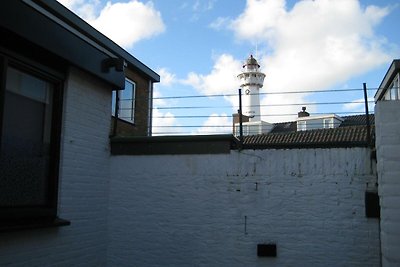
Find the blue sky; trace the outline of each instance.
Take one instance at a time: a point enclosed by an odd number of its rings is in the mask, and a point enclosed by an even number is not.
[[[161,75],[161,82],[155,87],[155,97],[199,95],[228,95],[237,93],[239,82],[235,77],[241,70],[242,62],[251,54],[256,55],[262,70],[267,75],[261,93],[275,93],[261,96],[263,120],[270,122],[293,120],[295,116],[270,116],[281,114],[294,114],[300,110],[299,106],[276,106],[280,104],[344,101],[348,102],[360,100],[363,96],[361,91],[299,94],[276,94],[280,92],[347,89],[352,88],[362,88],[363,81],[371,88],[378,87],[391,61],[395,58],[400,58],[400,34],[398,30],[400,5],[398,0],[314,0],[295,1],[291,0],[249,0],[245,1],[219,0],[167,0],[139,1],[59,0],[62,3]],[[195,134],[229,132],[231,123],[230,115],[237,109],[237,97],[209,97],[188,99],[155,99],[154,121],[154,132],[188,133]],[[312,113],[362,112],[362,105],[310,105],[306,109]],[[216,108],[206,109],[166,109],[175,106],[210,106]],[[184,115],[201,116],[201,118],[179,118]],[[212,128],[213,124],[227,128]],[[369,90],[369,96],[373,98],[374,92]],[[185,127],[189,125],[198,127]]]

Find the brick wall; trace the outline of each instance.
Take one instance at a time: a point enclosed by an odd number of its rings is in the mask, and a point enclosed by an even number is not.
[[[380,101],[376,103],[375,109],[377,160],[379,191],[381,211],[381,235],[382,257],[382,266],[400,266],[400,163],[400,123],[399,119],[400,115],[400,101]]]
[[[370,161],[370,150],[366,148],[337,149],[246,150],[225,155],[145,156],[112,156],[111,161],[112,175],[110,197],[108,266],[379,266],[379,230],[378,219],[365,218],[364,194],[368,187],[376,183],[375,163]],[[277,247],[277,258],[257,258],[257,243],[275,243]]]
[[[135,82],[136,86],[134,124],[118,120],[117,126],[117,130],[116,134],[122,136],[148,136],[149,127],[148,123],[149,111],[149,81],[136,73],[129,69],[126,69],[125,72],[127,78]],[[112,122],[112,128],[114,125],[114,118]]]
[[[375,165],[370,159],[370,150],[366,148],[336,149],[251,150],[237,151],[222,155],[110,156],[108,138],[110,119],[111,92],[107,85],[76,69],[71,69],[66,86],[61,155],[59,216],[72,222],[71,226],[0,234],[0,266],[266,266],[379,266],[379,228],[377,219],[366,219],[364,208],[364,191],[376,182]],[[279,252],[276,258],[257,258],[256,246],[262,243],[275,243]]]
[[[107,222],[109,183],[109,141],[108,137],[110,124],[111,94],[110,88],[96,79],[76,69],[71,69],[65,88],[60,173],[59,210],[60,217],[71,221],[71,225],[59,228],[30,230],[0,234],[0,266],[105,266],[107,250]]]

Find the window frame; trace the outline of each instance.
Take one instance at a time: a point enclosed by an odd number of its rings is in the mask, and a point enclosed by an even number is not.
[[[323,118],[323,128],[325,129],[329,129],[334,128],[334,123],[333,118]]]
[[[0,51],[0,142],[2,137],[3,124],[7,73],[7,69],[11,67],[45,81],[51,83],[53,88],[51,118],[49,161],[47,183],[46,199],[44,205],[9,206],[0,206],[0,230],[12,228],[26,228],[33,225],[39,226],[53,224],[58,221],[59,225],[69,225],[68,221],[62,220],[57,218],[59,179],[59,170],[61,142],[62,113],[63,109],[63,79],[58,75],[54,75],[54,71],[42,65],[23,58]]]
[[[125,84],[129,82],[132,86],[132,94],[131,98],[127,98],[125,99],[121,98],[121,96],[125,91],[126,93],[127,87],[122,90],[117,90],[114,95],[114,92],[113,95],[113,105],[115,105],[114,109],[115,111],[115,117],[126,122],[133,124],[135,124],[135,119],[136,111],[135,113],[136,101],[136,84],[133,80],[126,77],[125,78]],[[130,101],[130,116],[129,120],[125,115],[125,117],[120,115],[123,113],[121,101]]]

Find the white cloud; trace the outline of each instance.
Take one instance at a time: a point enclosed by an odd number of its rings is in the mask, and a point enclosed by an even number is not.
[[[232,132],[232,121],[231,117],[224,113],[220,114],[214,113],[210,115],[210,116],[203,124],[200,128],[196,129],[192,134],[197,135],[201,135],[220,134],[231,134]]]
[[[343,105],[343,110],[345,111],[354,112],[358,112],[362,113],[365,112],[365,105],[364,98],[360,98],[352,101],[349,103]],[[374,99],[373,97],[369,97],[368,100],[368,108],[370,113],[372,113],[374,108]]]
[[[239,39],[253,40],[254,38],[258,39],[270,37],[274,33],[279,22],[285,15],[285,0],[248,0],[246,6],[245,10],[236,20],[232,21],[231,27]]]
[[[161,13],[154,8],[152,2],[148,2],[145,4],[135,0],[130,1],[125,3],[114,3],[108,2],[96,19],[89,21],[90,24],[114,41],[125,48],[129,48],[135,43],[143,39],[149,38],[165,31],[165,26],[162,20]]]
[[[154,88],[153,93],[153,106],[156,107],[163,107],[167,106],[167,101],[164,99],[163,98],[161,92],[159,91],[159,87],[157,84]]]
[[[233,56],[228,54],[222,54],[216,58],[214,65],[210,73],[206,75],[194,73],[194,72],[189,73],[186,79],[181,81],[184,84],[190,85],[197,89],[201,94],[206,95],[216,95],[214,94],[228,95],[237,94],[237,90],[239,87],[239,83],[237,77],[237,75],[240,71],[242,65],[240,61],[233,58]],[[233,100],[230,96],[225,98],[235,105],[237,105],[237,96]]]
[[[169,87],[177,82],[176,76],[175,74],[170,72],[167,68],[161,68],[157,70],[157,72],[160,76],[160,85]]]
[[[209,27],[215,30],[220,30],[226,27],[230,24],[230,19],[226,17],[218,17],[218,18],[209,24]]]
[[[97,9],[98,9],[100,2],[99,0],[58,0],[59,2],[69,9],[72,10],[81,17],[85,20],[91,20],[95,19]]]
[[[59,0],[59,2],[75,12],[90,24],[109,38],[124,48],[130,48],[137,42],[141,40],[150,38],[159,34],[165,31],[165,26],[160,12],[156,10],[152,2],[143,3],[136,0],[131,0],[127,2],[109,2],[101,8],[99,0]]]
[[[385,51],[382,45],[384,41],[381,37],[374,34],[374,28],[390,10],[373,6],[362,9],[357,0],[333,1],[326,0],[308,1],[300,1],[291,10],[287,10],[285,0],[248,0],[245,11],[236,19],[232,22],[231,27],[238,39],[246,41],[251,40],[269,45],[273,52],[262,63],[271,70],[266,80],[270,85],[288,88],[289,82],[291,87],[316,88],[326,88],[372,69],[390,60],[391,55]]]
[[[184,132],[184,130],[181,126],[177,121],[174,115],[170,112],[162,113],[159,109],[155,108],[154,110],[153,108],[153,118],[152,122],[153,122],[152,132],[154,136],[161,135],[176,135],[180,134]]]
[[[336,1],[324,0],[308,1],[304,0],[297,2],[291,10],[288,10],[285,0],[248,0],[245,10],[236,19],[231,21],[230,28],[234,33],[238,40],[260,45],[262,49],[270,51],[268,55],[262,54],[258,59],[266,74],[263,91],[268,92],[303,91],[327,89],[389,62],[394,54],[388,47],[385,39],[375,34],[374,29],[391,10],[387,7],[369,6],[362,8],[357,0],[340,0]],[[277,103],[295,103],[304,102],[308,95],[298,94],[291,95],[268,95],[261,100],[262,105]],[[262,107],[262,114],[279,113],[295,113],[300,110],[298,106],[287,106],[279,108],[275,107]],[[312,106],[308,108],[309,112],[313,110]],[[267,121],[272,121],[267,116]]]

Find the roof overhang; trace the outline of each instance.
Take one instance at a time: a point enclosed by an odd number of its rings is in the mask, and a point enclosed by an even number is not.
[[[389,86],[394,78],[396,74],[400,72],[400,59],[396,59],[394,60],[393,60],[380,85],[375,95],[375,102],[376,102],[382,99],[386,92]]]
[[[50,0],[19,0],[15,1],[0,1],[0,27],[13,33],[36,45],[44,48],[54,54],[76,66],[85,70],[116,87],[115,89],[123,89],[125,76],[123,70],[124,65],[137,71],[142,75],[153,82],[160,82],[160,76],[131,55],[112,41],[95,29],[72,12],[56,1]]]

